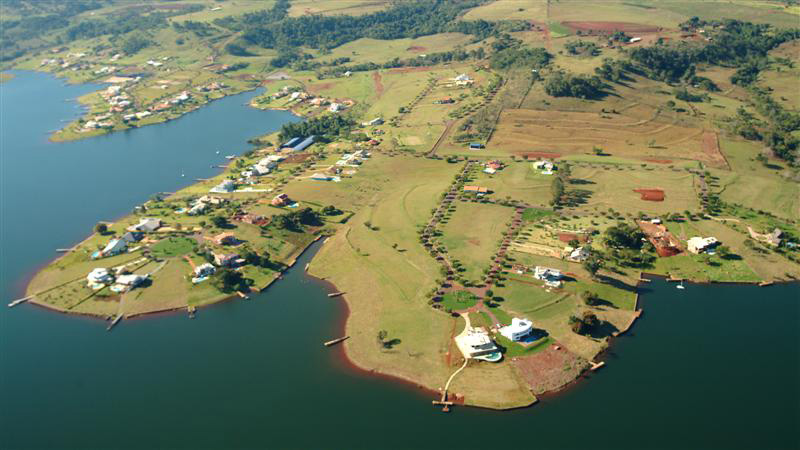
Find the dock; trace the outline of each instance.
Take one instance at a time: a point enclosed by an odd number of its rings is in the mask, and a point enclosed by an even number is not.
[[[237,294],[242,298],[246,300],[249,300],[249,296],[248,296],[244,293],[240,291],[236,291]]]
[[[345,294],[344,292],[333,292],[335,293],[331,293],[327,294],[327,296],[333,298],[331,297],[336,297],[341,296]]]
[[[595,371],[605,366],[605,361],[602,361],[598,363],[594,362],[591,362],[590,372],[591,371]]]
[[[345,336],[332,340],[328,341],[324,343],[324,346],[329,347],[333,345],[335,345],[344,341],[348,339],[349,337],[350,336]]]
[[[107,330],[107,331],[111,331],[111,329],[121,321],[123,317],[123,314],[118,314],[110,324],[108,325]]]
[[[189,306],[188,305],[187,310],[189,317],[193,319],[195,317],[196,309],[197,309],[196,306]]]
[[[760,287],[770,286],[770,285],[774,284],[774,281],[761,281],[763,282],[759,282],[758,285]]]
[[[58,248],[57,247],[56,252],[63,253],[74,251],[77,247],[73,247],[71,248]]]
[[[10,309],[11,308],[25,302],[34,297],[34,294],[30,296],[14,300],[7,305]]]

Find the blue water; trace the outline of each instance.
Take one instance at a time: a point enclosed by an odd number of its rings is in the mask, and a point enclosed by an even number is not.
[[[544,398],[534,407],[505,413],[458,407],[448,416],[431,407],[430,396],[413,387],[349,369],[343,362],[340,348],[324,348],[320,343],[340,335],[345,309],[302,271],[316,246],[279,282],[249,301],[235,300],[201,310],[193,321],[182,313],[125,321],[108,334],[102,321],[54,313],[28,305],[0,309],[0,448],[142,449],[147,448],[225,449],[232,448],[418,449],[517,447],[549,449],[791,449],[799,447],[800,365],[800,284],[787,284],[768,287],[688,284],[683,292],[660,280],[642,288],[643,316],[630,332],[616,340],[606,356],[607,366],[563,393]],[[246,140],[294,119],[286,113],[258,111],[244,106],[252,92],[219,100],[176,121],[77,142],[52,144],[45,135],[79,112],[68,100],[97,87],[66,85],[49,75],[21,72],[12,81],[0,84],[0,201],[0,292],[5,300],[20,294],[25,276],[55,256],[53,249],[72,245],[90,232],[95,221],[119,217],[155,192],[173,190],[216,172],[208,165],[223,162],[220,156],[246,150]]]

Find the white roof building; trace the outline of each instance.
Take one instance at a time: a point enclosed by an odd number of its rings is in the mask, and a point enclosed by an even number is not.
[[[229,179],[225,179],[218,185],[212,188],[209,192],[226,193],[233,192],[235,188],[235,183]]]
[[[531,333],[533,329],[531,321],[514,317],[510,325],[500,328],[499,331],[503,336],[513,341],[519,341]]]
[[[162,226],[161,220],[156,218],[141,218],[140,222],[128,228],[129,231],[136,231],[151,232],[155,231]]]
[[[486,331],[481,328],[469,328],[455,338],[457,345],[465,358],[481,359],[495,362],[501,359],[502,355],[499,349],[491,339]]]
[[[560,270],[545,267],[541,266],[536,266],[534,269],[534,278],[544,281],[546,286],[553,287],[560,287],[563,276]]]
[[[108,269],[104,268],[95,268],[88,274],[86,278],[88,287],[95,290],[100,289],[114,280]]]
[[[110,256],[115,255],[121,253],[127,249],[127,242],[123,239],[112,239],[106,246],[102,251],[103,256]]]
[[[697,254],[704,252],[708,250],[712,247],[718,244],[719,241],[714,237],[691,237],[687,242],[687,247],[688,251],[692,253]]]
[[[145,280],[147,279],[147,275],[127,274],[125,275],[119,275],[116,280],[114,285],[110,289],[114,292],[121,293],[126,292],[134,288],[139,285]]]
[[[568,258],[573,261],[581,262],[586,260],[589,256],[589,251],[585,249],[585,248],[581,246],[570,251]]]

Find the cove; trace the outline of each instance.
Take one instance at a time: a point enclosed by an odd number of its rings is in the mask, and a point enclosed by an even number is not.
[[[431,396],[415,387],[349,368],[340,348],[324,348],[321,342],[340,335],[346,311],[339,300],[327,298],[324,284],[301,270],[319,248],[319,242],[303,254],[283,279],[249,301],[235,300],[203,309],[193,321],[178,313],[125,321],[108,334],[102,321],[60,314],[27,305],[0,309],[0,448],[435,448],[513,445],[528,448],[671,448],[797,448],[798,399],[800,395],[800,286],[688,285],[684,292],[659,279],[642,286],[641,305],[646,312],[630,332],[613,342],[603,370],[530,408],[505,413],[460,407],[447,416],[430,405]],[[0,221],[0,275],[4,299],[19,293],[26,275],[55,256],[54,249],[82,239],[97,220],[119,217],[155,192],[173,190],[216,172],[208,166],[219,161],[218,149],[241,152],[247,139],[294,119],[285,113],[257,111],[244,106],[253,92],[224,98],[178,120],[92,139],[58,144],[47,143],[47,132],[77,114],[73,102],[63,102],[97,87],[64,85],[52,76],[25,72],[0,86],[0,136],[2,214]]]

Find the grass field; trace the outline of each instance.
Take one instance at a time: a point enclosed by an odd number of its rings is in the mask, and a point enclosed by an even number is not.
[[[570,184],[567,189],[584,189],[590,192],[590,198],[584,208],[604,210],[610,208],[623,213],[636,213],[640,211],[651,214],[662,214],[679,211],[698,209],[699,203],[695,189],[694,175],[681,171],[674,171],[666,169],[649,169],[633,166],[620,166],[582,167],[572,169],[572,180],[579,180],[581,184]],[[665,194],[664,201],[652,201],[642,200],[640,194],[633,189],[662,189]]]
[[[410,38],[390,40],[380,40],[368,38],[362,38],[342,45],[333,49],[328,53],[323,54],[316,59],[323,61],[329,61],[344,57],[350,58],[352,64],[371,62],[379,64],[397,57],[402,59],[413,58],[422,54],[428,54],[449,51],[459,46],[470,44],[470,36],[459,33],[442,33],[428,36],[423,36],[416,38]]]
[[[552,196],[551,191],[552,176],[543,175],[538,171],[534,170],[531,162],[520,161],[511,164],[491,176],[483,172],[479,172],[472,183],[477,185],[486,187],[493,192],[492,196],[497,199],[503,199],[507,197],[527,203],[532,206],[547,207]]]
[[[453,259],[460,261],[465,269],[464,277],[471,280],[481,280],[483,276],[483,270],[490,267],[492,255],[496,252],[503,234],[515,211],[511,208],[492,204],[486,204],[467,202],[462,202],[457,205],[456,210],[449,222],[442,226],[443,236],[441,240]]]

